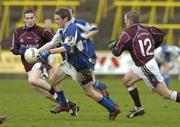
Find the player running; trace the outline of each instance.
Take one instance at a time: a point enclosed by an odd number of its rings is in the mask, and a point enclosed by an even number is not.
[[[70,76],[79,82],[79,83],[87,95],[93,99],[108,110],[109,112],[109,118],[110,120],[114,120],[120,112],[119,108],[104,97],[101,94],[94,90],[92,81],[93,81],[91,72],[89,58],[86,49],[84,48],[83,39],[80,32],[78,27],[71,21],[71,15],[68,9],[64,8],[61,8],[56,11],[54,16],[55,20],[55,21],[59,27],[59,28],[56,34],[51,41],[39,49],[40,51],[39,55],[39,59],[43,60],[43,59],[48,57],[51,54],[66,52],[67,56],[66,59],[55,72],[53,76],[52,76],[50,80],[58,96],[59,105],[53,110],[51,111],[54,112],[69,111],[69,107],[63,92],[58,86],[59,82],[65,79]],[[58,48],[54,48],[58,45],[63,45]]]
[[[158,67],[157,63],[154,58],[154,49],[159,46],[162,42],[165,35],[165,33],[157,28],[155,27],[146,27],[140,24],[139,21],[139,14],[135,12],[131,12],[126,13],[124,17],[125,22],[126,26],[126,30],[122,32],[119,38],[118,42],[114,41],[109,42],[109,47],[112,51],[113,55],[118,56],[116,57],[120,56],[123,51],[128,50],[135,64],[130,70],[131,71],[127,72],[123,78],[123,82],[124,84],[127,88],[134,102],[135,106],[135,107],[127,116],[128,118],[132,118],[136,116],[144,114],[144,109],[141,104],[139,96],[138,91],[134,84],[139,81],[143,79],[147,86],[151,88],[153,91],[157,93],[165,99],[168,99],[173,101],[180,102],[180,93],[176,91],[169,90],[166,86],[163,78]]]
[[[28,8],[24,13],[24,18],[25,24],[24,26],[17,29],[15,31],[13,34],[13,36],[10,49],[14,55],[20,55],[21,57],[22,64],[24,65],[24,68],[28,76],[28,81],[32,86],[34,88],[37,90],[46,97],[56,102],[57,102],[56,98],[52,95],[55,95],[55,91],[54,88],[49,85],[44,78],[44,70],[47,70],[50,76],[53,73],[51,67],[48,63],[47,60],[43,62],[38,62],[34,64],[31,64],[26,61],[24,57],[24,52],[25,54],[26,49],[32,47],[39,48],[48,42],[52,39],[54,35],[52,33],[45,29],[41,27],[36,24],[36,19],[35,10],[30,8]],[[74,109],[76,105],[72,102],[70,101],[68,102],[70,106],[70,107]]]

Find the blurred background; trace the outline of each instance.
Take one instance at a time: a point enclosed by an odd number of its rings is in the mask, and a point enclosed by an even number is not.
[[[179,37],[180,29],[180,0],[117,0],[0,0],[0,73],[24,73],[19,57],[14,55],[9,52],[9,48],[12,34],[16,27],[24,26],[23,17],[23,12],[26,8],[31,7],[36,8],[37,18],[37,23],[42,26],[44,26],[44,21],[47,19],[51,19],[53,22],[53,14],[55,10],[59,7],[64,6],[72,6],[75,12],[76,18],[82,18],[95,25],[99,28],[99,32],[94,38],[95,48],[98,53],[98,57],[96,69],[96,73],[101,74],[123,74],[131,64],[129,61],[130,57],[125,54],[125,58],[123,55],[119,58],[114,58],[108,51],[108,41],[112,39],[117,39],[118,35],[124,28],[124,24],[123,15],[128,11],[133,10],[139,12],[141,15],[141,20],[143,24],[148,25],[152,25],[160,28],[167,32],[167,35],[164,41],[164,44],[175,45],[179,46],[180,42],[180,35]],[[53,30],[56,31],[57,30],[57,26],[53,24]],[[59,65],[59,58],[56,57],[56,62],[57,60]],[[115,72],[117,69],[122,71]]]

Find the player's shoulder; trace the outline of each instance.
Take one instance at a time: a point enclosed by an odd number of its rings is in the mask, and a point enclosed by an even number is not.
[[[78,23],[86,23],[87,21],[81,18],[75,18],[74,21]]]
[[[18,36],[22,35],[25,31],[25,27],[24,26],[20,26],[22,27],[15,28],[14,33]]]
[[[76,26],[74,23],[70,22],[69,23],[66,29],[67,32],[72,31],[78,30],[77,24]]]
[[[38,30],[43,32],[48,30],[43,27],[38,25],[35,25],[35,29],[39,29]]]
[[[88,24],[90,23],[86,21],[86,20],[78,18],[76,18],[75,20],[74,18],[74,23],[77,24],[79,24],[85,26],[87,24]]]
[[[25,26],[22,26],[15,29],[16,32],[24,31],[25,30]]]
[[[135,33],[137,32],[138,26],[139,25],[135,24],[125,29],[124,32],[130,35],[130,34]]]

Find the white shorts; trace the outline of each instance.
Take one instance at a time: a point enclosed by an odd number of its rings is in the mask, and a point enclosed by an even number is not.
[[[164,80],[161,74],[158,66],[157,63],[154,58],[152,59],[144,65],[142,66],[138,66],[134,65],[131,69],[133,72],[144,80],[148,87],[152,88],[156,87],[157,83],[164,82]]]
[[[48,72],[46,68],[42,68],[42,63],[38,62],[39,63],[35,63],[32,68],[31,70],[38,69],[40,69],[42,72],[43,76],[47,77],[48,79],[49,75]],[[31,71],[29,71],[27,72],[28,76],[30,75]]]
[[[72,77],[73,80],[77,81],[77,72],[75,68],[70,64],[66,61],[65,61],[60,65],[60,69],[66,74]]]
[[[71,76],[72,79],[76,81],[82,85],[85,85],[90,82],[93,81],[92,77],[92,73],[90,69],[85,69],[77,72],[75,68],[70,64],[66,61],[65,61],[60,65],[60,69],[66,74],[70,76]]]

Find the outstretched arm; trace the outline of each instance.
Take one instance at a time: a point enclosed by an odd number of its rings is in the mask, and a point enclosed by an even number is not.
[[[122,32],[117,43],[116,44],[116,40],[115,42],[114,40],[109,42],[109,47],[111,50],[113,54],[114,55],[118,57],[119,56],[120,56],[123,51],[127,49],[126,48],[127,44],[130,39],[130,37],[126,32]]]

